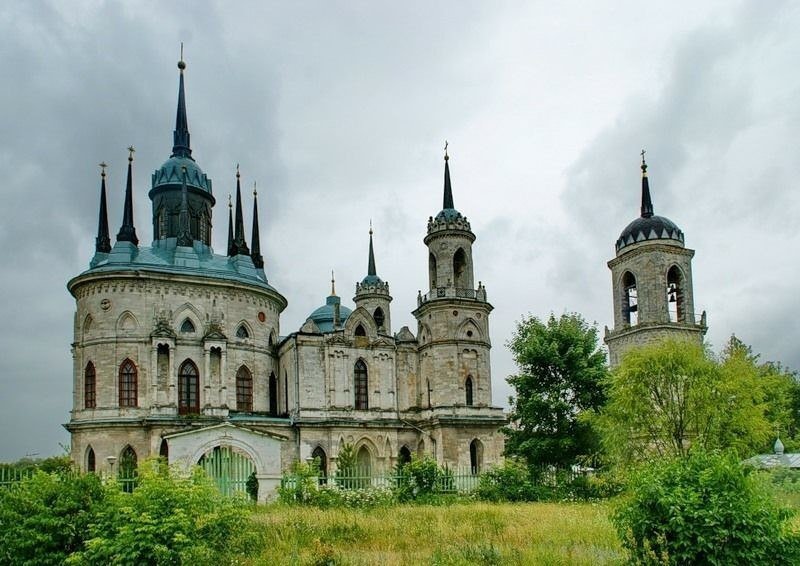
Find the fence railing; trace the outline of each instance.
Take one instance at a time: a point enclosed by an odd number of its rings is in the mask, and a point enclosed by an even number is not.
[[[405,474],[396,470],[386,473],[377,473],[366,467],[355,467],[345,471],[341,470],[329,476],[321,474],[317,477],[320,485],[334,486],[344,489],[356,489],[377,488],[394,489],[409,485],[413,480],[409,474]],[[465,493],[476,489],[480,479],[480,475],[477,470],[446,470],[440,472],[435,481],[434,491],[438,493]],[[300,478],[291,474],[283,476],[281,482],[282,488],[295,488]]]
[[[0,488],[8,487],[22,480],[33,476],[36,471],[36,468],[0,468]]]

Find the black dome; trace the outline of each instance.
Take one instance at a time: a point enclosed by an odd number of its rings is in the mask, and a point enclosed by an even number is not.
[[[625,247],[640,241],[661,239],[676,240],[683,244],[684,242],[684,234],[676,224],[667,218],[660,216],[654,215],[647,217],[640,217],[631,222],[622,232],[616,243],[616,249],[618,252]]]

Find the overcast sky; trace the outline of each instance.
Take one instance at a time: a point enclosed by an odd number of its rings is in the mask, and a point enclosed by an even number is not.
[[[391,284],[394,331],[405,325],[417,332],[411,312],[427,282],[426,221],[441,209],[444,141],[449,140],[455,206],[470,219],[475,235],[475,278],[485,283],[490,301],[494,400],[506,406],[510,391],[504,378],[515,371],[506,343],[521,316],[578,311],[601,328],[612,323],[611,280],[606,266],[622,228],[639,214],[639,151],[646,147],[655,211],[679,224],[696,254],[693,264],[696,310],[708,310],[708,340],[717,350],[733,332],[766,358],[800,370],[799,253],[800,179],[800,4],[789,1],[713,2],[254,2],[3,2],[0,8],[0,168],[0,253],[2,306],[0,383],[0,460],[59,453],[71,407],[74,302],[64,284],[89,266],[96,232],[100,160],[109,163],[109,210],[112,235],[120,229],[127,145],[135,145],[135,222],[140,241],[151,243],[150,175],[170,154],[176,102],[179,43],[185,42],[188,117],[195,159],[213,181],[217,200],[213,246],[225,252],[227,194],[234,189],[235,163],[240,163],[244,184],[259,183],[263,255],[269,280],[290,302],[281,319],[281,334],[295,331],[329,293],[330,270],[335,268],[338,292],[351,307],[355,282],[366,274],[369,219],[373,219],[378,274]]]

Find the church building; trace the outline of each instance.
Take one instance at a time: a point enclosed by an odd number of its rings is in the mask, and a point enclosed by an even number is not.
[[[432,457],[440,464],[476,472],[502,460],[504,413],[492,403],[489,320],[492,308],[483,285],[474,281],[473,247],[476,237],[467,218],[455,208],[448,158],[445,154],[442,210],[427,220],[428,292],[417,296],[416,335],[407,327],[393,328],[389,284],[379,276],[370,228],[366,276],[355,284],[354,309],[345,306],[333,287],[324,304],[312,312],[299,329],[281,332],[280,319],[288,300],[269,283],[261,250],[256,191],[252,191],[253,222],[249,236],[244,224],[241,177],[237,168],[235,205],[228,204],[227,255],[217,255],[211,247],[212,213],[216,202],[211,181],[192,156],[184,86],[185,63],[181,60],[176,121],[171,155],[151,176],[153,244],[141,245],[134,222],[133,199],[140,196],[133,183],[134,151],[129,152],[122,223],[112,246],[108,223],[105,165],[101,173],[98,228],[95,250],[88,269],[66,284],[76,303],[73,345],[73,409],[66,427],[71,434],[71,456],[80,469],[130,475],[142,459],[160,455],[184,467],[200,465],[218,480],[224,477],[238,490],[253,473],[259,482],[259,499],[268,498],[292,463],[317,458],[325,474],[334,473],[340,449],[352,444],[359,465],[375,474],[386,473],[413,455]],[[675,256],[683,262],[682,238]]]

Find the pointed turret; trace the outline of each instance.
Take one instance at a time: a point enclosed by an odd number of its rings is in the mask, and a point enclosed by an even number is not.
[[[181,203],[179,215],[179,228],[177,240],[177,245],[180,246],[188,247],[192,246],[193,241],[190,229],[190,224],[188,204],[186,178],[187,176],[187,167],[182,167],[182,180]]]
[[[649,187],[649,183],[647,173],[647,165],[645,161],[645,150],[641,150],[642,160],[641,168],[642,172],[642,193],[641,216],[643,218],[649,218],[653,216],[654,212]]]
[[[138,246],[138,238],[135,230],[133,218],[132,187],[132,170],[133,154],[135,150],[132,146],[128,148],[129,152],[126,190],[124,204],[123,219],[121,228],[117,236],[117,242],[121,242],[126,241]]]
[[[263,257],[260,252],[260,239],[258,215],[257,200],[257,194],[256,185],[254,181],[253,195],[254,199],[253,204],[252,236],[251,241],[252,245],[251,256],[254,266],[259,269],[263,269],[264,265]]]
[[[188,123],[185,100],[184,77],[184,72],[186,65],[183,59],[183,45],[181,45],[181,59],[178,63],[178,67],[180,71],[179,82],[178,104],[176,115],[176,121],[174,133],[174,143],[172,153],[172,157],[184,157],[191,158],[190,136],[188,128]]]
[[[377,276],[376,269],[374,253],[373,244],[373,231],[371,222],[370,221],[369,240],[369,247],[368,270],[368,276]]]
[[[388,333],[391,327],[390,322],[390,303],[392,299],[389,293],[389,284],[377,276],[373,242],[373,233],[372,224],[370,221],[369,238],[368,273],[361,282],[356,284],[356,293],[353,299],[357,306],[366,308],[372,314],[378,328],[382,333]]]
[[[237,178],[236,194],[234,239],[235,255],[250,255],[248,247],[246,243],[242,208],[242,204],[240,182],[240,175],[237,164],[236,180]]]
[[[444,183],[443,209],[454,209],[454,205],[453,198],[449,167],[449,156],[447,152],[447,142],[445,145],[445,154],[444,158],[445,162]]]
[[[105,170],[107,166],[104,161],[99,165],[101,168],[101,183],[100,202],[98,226],[98,231],[96,241],[96,253],[109,253],[111,250],[111,244],[109,230],[107,209],[106,186],[106,174]]]
[[[236,249],[234,245],[233,218],[232,206],[231,195],[229,194],[228,208],[229,208],[228,236],[227,245],[227,253],[228,257],[236,256]]]

